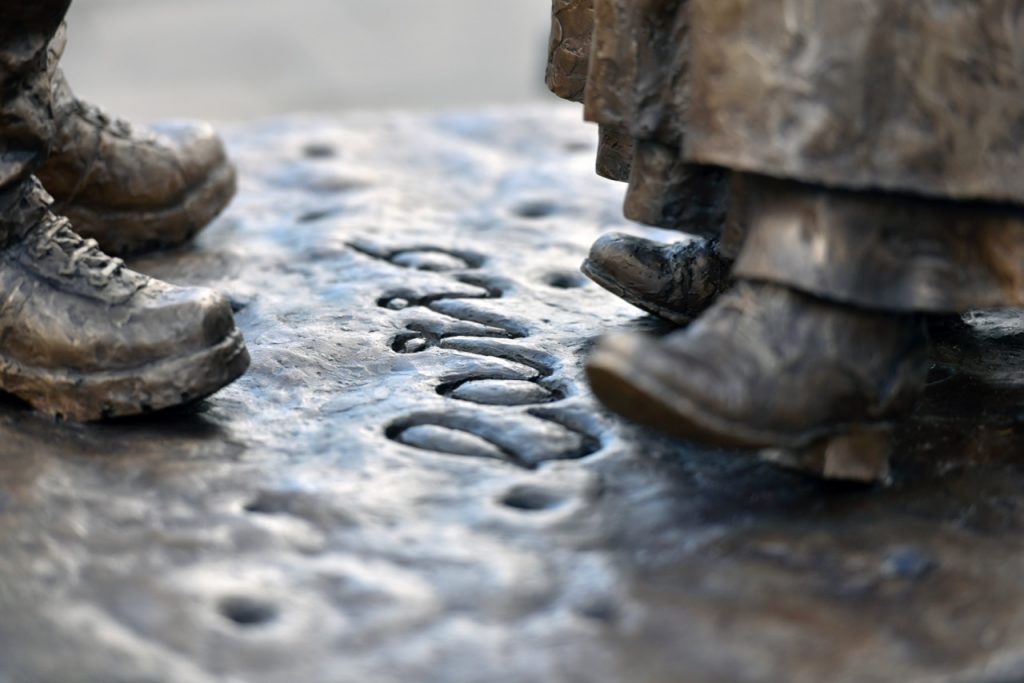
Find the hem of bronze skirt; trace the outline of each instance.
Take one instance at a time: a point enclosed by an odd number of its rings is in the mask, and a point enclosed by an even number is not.
[[[548,88],[564,99],[584,102],[584,119],[597,124],[601,130],[595,171],[604,178],[630,183],[624,207],[626,217],[640,223],[706,237],[718,237],[722,232],[728,204],[728,172],[718,167],[690,164],[683,161],[683,116],[688,98],[688,21],[684,2],[634,6],[626,0],[554,0],[546,77]]]
[[[867,308],[900,312],[955,313],[978,308],[1024,307],[1024,209],[976,202],[957,202],[875,192],[851,192],[752,175],[737,175],[733,217],[747,232],[733,273],[739,278],[778,283],[818,297]]]
[[[594,23],[593,0],[553,0],[551,34],[550,32],[548,61],[545,79],[548,88],[557,96],[575,102],[583,102],[589,74],[589,66]]]
[[[635,140],[624,130],[616,126],[600,125],[596,167],[597,174],[607,179],[627,183],[630,179],[635,147]]]

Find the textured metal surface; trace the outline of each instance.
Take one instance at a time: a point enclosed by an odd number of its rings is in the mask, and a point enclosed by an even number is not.
[[[983,336],[963,336],[940,351],[956,367],[938,367],[918,418],[903,427],[890,489],[832,487],[729,452],[702,450],[655,438],[596,411],[580,380],[580,359],[596,335],[612,329],[653,328],[638,312],[577,275],[576,267],[601,231],[621,228],[621,189],[593,176],[594,134],[571,108],[528,112],[267,122],[228,132],[242,175],[240,199],[193,249],[139,261],[134,266],[176,282],[211,285],[230,294],[254,357],[253,371],[195,412],[100,426],[55,425],[7,402],[0,411],[0,678],[8,682],[268,681],[659,682],[1008,681],[1024,675],[1024,507],[1019,365],[1024,359],[1021,322],[988,316],[975,322]]]

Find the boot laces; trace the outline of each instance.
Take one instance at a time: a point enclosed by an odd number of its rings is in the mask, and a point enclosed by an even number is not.
[[[31,255],[38,260],[53,254],[63,258],[64,262],[59,269],[59,274],[68,277],[79,275],[83,276],[88,284],[97,289],[105,287],[111,279],[121,273],[125,265],[121,259],[108,256],[100,249],[96,240],[82,238],[71,229],[66,219],[51,216],[44,221],[31,247]]]
[[[106,131],[123,138],[146,137],[140,135],[132,124],[118,117],[112,115],[102,108],[94,104],[76,99],[75,104],[81,116]]]

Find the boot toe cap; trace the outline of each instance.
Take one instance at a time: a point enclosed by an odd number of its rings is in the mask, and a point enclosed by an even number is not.
[[[151,346],[156,354],[170,354],[181,355],[202,350],[219,343],[236,330],[230,302],[221,294],[205,288],[181,287],[155,282],[142,292],[143,296],[132,326],[150,338],[147,345]]]
[[[227,163],[227,154],[223,141],[211,125],[204,122],[182,121],[164,121],[151,126],[152,131],[171,148],[185,178],[186,184],[190,185],[200,182],[214,170]]]
[[[634,292],[638,295],[655,296],[661,295],[672,281],[671,260],[665,253],[668,246],[622,233],[613,233],[601,237],[592,247],[584,269],[590,276],[604,280],[606,285],[611,284],[618,288]]]

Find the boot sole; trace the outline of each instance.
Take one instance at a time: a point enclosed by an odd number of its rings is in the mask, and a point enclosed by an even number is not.
[[[251,362],[241,333],[236,329],[218,344],[190,355],[166,359],[132,369],[108,372],[78,373],[73,371],[35,368],[14,362],[0,356],[0,389],[26,401],[37,411],[55,417],[82,422],[144,414],[197,401],[214,393],[244,374]]]
[[[124,256],[180,246],[190,240],[217,217],[229,204],[237,191],[237,171],[226,159],[199,184],[189,189],[187,193],[174,204],[152,209],[131,208],[123,209],[106,209],[72,202],[59,208],[71,220],[75,230],[83,236],[96,239],[106,253],[117,256]]]
[[[780,449],[794,451],[816,448],[831,440],[840,439],[851,434],[877,433],[887,438],[887,423],[882,422],[867,424],[841,424],[795,434],[751,429],[745,425],[712,415],[686,396],[675,393],[672,400],[679,405],[679,410],[666,406],[658,397],[674,392],[657,378],[637,368],[627,354],[605,348],[596,351],[588,362],[586,370],[593,393],[611,410],[630,420],[684,440],[729,448],[749,450]],[[622,372],[621,368],[629,368],[628,376]]]
[[[685,327],[694,321],[693,317],[647,302],[620,286],[589,259],[586,259],[581,267],[581,272],[604,289],[621,299],[647,313],[668,321],[681,327]]]

